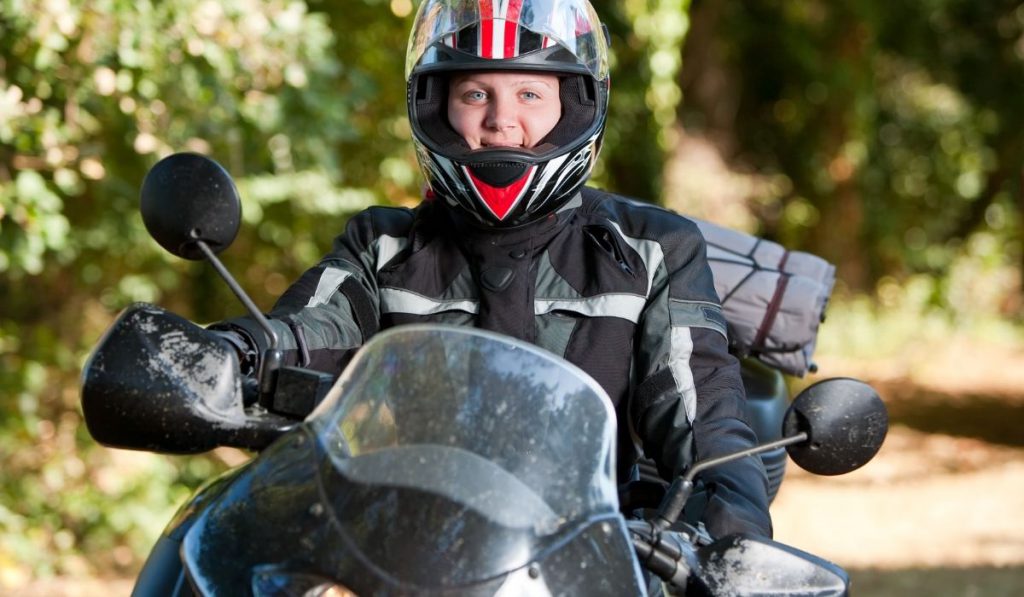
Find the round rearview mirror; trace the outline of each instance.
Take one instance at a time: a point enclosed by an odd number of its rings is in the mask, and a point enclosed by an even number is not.
[[[802,468],[819,475],[839,475],[853,471],[870,461],[880,449],[888,430],[888,417],[886,407],[875,390],[861,381],[847,378],[836,378],[819,382],[803,390],[789,407],[783,422],[783,437],[789,437],[806,431],[809,440],[786,447],[790,457]]]
[[[177,153],[162,159],[149,170],[142,184],[140,208],[144,223],[151,236],[167,251],[182,258],[193,260],[203,259],[204,255],[196,245],[197,240],[203,241],[217,254],[232,243],[239,229],[241,218],[241,204],[238,192],[231,177],[218,163],[207,157],[192,153]]]

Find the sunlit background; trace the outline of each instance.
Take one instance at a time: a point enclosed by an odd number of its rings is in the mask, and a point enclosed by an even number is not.
[[[975,506],[1007,521],[1024,519],[1024,432],[1024,343],[1021,294],[1024,131],[1024,5],[1017,0],[771,1],[608,0],[594,3],[612,35],[612,114],[594,184],[822,255],[838,266],[839,281],[819,343],[819,376],[856,374],[881,388],[894,417],[894,433],[880,460],[851,481],[796,478],[784,485],[775,519],[778,537],[862,571],[868,587],[903,586],[891,594],[912,594],[931,578],[983,593],[1024,583],[1024,529],[1008,521],[975,537],[982,557],[872,558],[840,549],[842,532],[869,542],[904,536],[906,553],[969,536],[936,537],[938,520],[964,521]],[[282,0],[0,0],[0,591],[85,586],[83,578],[130,578],[161,529],[193,487],[246,455],[225,449],[203,457],[167,457],[104,449],[93,443],[80,419],[78,377],[89,350],[120,309],[134,301],[154,302],[202,323],[238,314],[242,309],[208,267],[167,256],[149,239],[137,214],[138,190],[147,168],[169,152],[196,151],[217,159],[237,178],[245,219],[240,239],[222,257],[264,308],[325,251],[348,215],[371,204],[414,205],[422,190],[405,113],[404,48],[415,5],[411,0],[286,1]],[[881,514],[922,509],[943,500],[963,499],[949,514],[896,530]],[[868,504],[878,526],[834,527],[811,512]],[[941,477],[933,492],[885,502],[918,473]],[[941,576],[962,567],[987,571],[973,590],[962,575]],[[907,573],[887,580],[877,575],[894,568]]]

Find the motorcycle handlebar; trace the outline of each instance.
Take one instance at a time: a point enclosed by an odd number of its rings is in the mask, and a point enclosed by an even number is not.
[[[695,535],[682,531],[673,531],[662,528],[655,523],[644,520],[627,521],[633,545],[639,561],[647,569],[666,582],[678,587],[686,587],[690,577],[699,567],[695,549],[692,539]]]

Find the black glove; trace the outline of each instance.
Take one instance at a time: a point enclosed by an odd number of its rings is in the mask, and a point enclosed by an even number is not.
[[[235,351],[238,357],[240,368],[240,373],[247,378],[255,378],[257,371],[259,359],[257,350],[254,342],[249,339],[247,335],[240,331],[225,329],[207,329],[208,332],[228,343]]]

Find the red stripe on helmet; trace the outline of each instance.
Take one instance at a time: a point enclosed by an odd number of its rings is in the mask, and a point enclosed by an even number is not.
[[[505,25],[504,48],[504,57],[509,58],[518,56],[518,37],[519,27],[518,23],[510,20],[504,21]]]
[[[489,59],[493,58],[494,12],[493,0],[480,0],[479,4],[480,18],[479,50],[478,54],[480,57]]]
[[[522,6],[523,0],[509,0],[507,8],[505,27],[504,50],[504,54],[506,58],[519,56],[518,46],[519,36],[519,18]]]
[[[467,174],[478,197],[483,201],[485,205],[498,220],[503,220],[522,197],[537,167],[532,165],[523,176],[506,187],[494,187],[478,179],[469,167],[463,166],[463,171]]]
[[[509,0],[508,5],[506,17],[508,20],[518,22],[523,4],[523,0]]]
[[[493,53],[494,19],[486,19],[481,21],[480,26],[480,34],[479,51],[478,53],[480,57],[490,59],[494,58]]]

